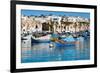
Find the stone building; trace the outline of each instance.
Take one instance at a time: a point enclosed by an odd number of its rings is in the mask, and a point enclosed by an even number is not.
[[[46,17],[38,16],[22,16],[21,21],[22,33],[25,32],[31,32],[29,33],[36,32],[45,32],[43,31],[48,32],[54,32],[58,31],[59,33],[66,32],[77,32],[87,30],[89,30],[90,20],[86,18],[78,17],[70,17],[72,16],[67,17],[57,16],[54,15],[50,16],[44,16]]]

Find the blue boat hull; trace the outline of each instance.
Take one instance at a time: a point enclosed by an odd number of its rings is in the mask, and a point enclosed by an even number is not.
[[[70,44],[64,44],[57,42],[56,42],[53,44],[57,47],[61,47],[70,46],[75,46],[75,44],[74,43]]]
[[[49,40],[38,40],[31,38],[31,43],[49,43],[51,41]]]
[[[62,41],[66,42],[64,44],[59,42],[55,42],[55,44],[54,42],[55,46],[59,47],[68,46],[74,46],[75,44],[76,39],[75,41],[75,39],[71,37],[72,38],[69,37],[67,38],[62,39]]]

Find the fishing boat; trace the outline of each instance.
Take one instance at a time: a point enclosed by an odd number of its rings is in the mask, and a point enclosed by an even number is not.
[[[75,42],[67,42],[64,44],[59,42],[55,42],[54,45],[54,46],[59,47],[71,46],[75,46]]]
[[[31,39],[31,35],[27,35],[25,36],[21,36],[21,40],[30,40]]]
[[[85,31],[82,33],[82,37],[84,37],[84,39],[89,39],[90,37],[90,32],[89,31]]]
[[[74,46],[76,44],[76,40],[71,36],[67,37],[63,39],[62,39],[59,41],[54,42],[54,45],[57,47],[70,46]]]
[[[50,41],[50,35],[44,35],[46,36],[36,37],[33,36],[31,37],[32,43],[49,43]]]

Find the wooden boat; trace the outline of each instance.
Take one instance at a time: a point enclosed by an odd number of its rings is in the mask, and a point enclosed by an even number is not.
[[[72,46],[76,44],[76,40],[71,36],[68,37],[60,40],[58,40],[55,42],[54,43],[55,46],[59,47],[68,46]]]
[[[59,42],[55,42],[54,45],[54,46],[59,47],[71,46],[75,46],[75,42],[68,42],[64,43],[64,44]]]
[[[49,43],[50,41],[50,35],[44,35],[46,36],[37,37],[37,38],[33,36],[31,37],[32,43]]]
[[[85,31],[84,33],[83,31],[83,36],[84,38],[88,38],[90,36],[90,32],[89,31]]]
[[[31,35],[26,35],[28,36],[21,36],[21,40],[30,40],[31,39]]]

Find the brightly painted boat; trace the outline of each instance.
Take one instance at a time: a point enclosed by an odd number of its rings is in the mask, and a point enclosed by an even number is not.
[[[63,41],[70,42],[74,42],[76,40],[72,37],[74,36],[72,36],[71,35],[67,37],[62,39]]]
[[[71,36],[68,37],[60,40],[63,42],[61,42],[57,41],[59,42],[54,42],[54,45],[57,47],[70,46],[74,46],[76,44],[76,40]]]
[[[37,38],[33,36],[31,37],[32,43],[49,43],[50,41],[50,35],[44,35],[46,36],[42,36]]]
[[[71,46],[75,46],[75,41],[74,43],[72,42],[69,43],[68,41],[66,44],[63,44],[59,42],[55,42],[54,45],[54,46],[59,47]]]

